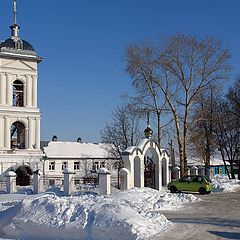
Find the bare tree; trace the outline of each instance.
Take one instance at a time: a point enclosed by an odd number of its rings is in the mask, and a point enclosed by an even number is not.
[[[112,115],[112,119],[111,123],[107,123],[106,126],[101,133],[102,140],[104,143],[108,143],[112,146],[109,150],[110,154],[116,158],[121,158],[121,152],[130,146],[132,146],[136,145],[139,141],[142,135],[142,134],[139,129],[139,121],[140,119],[138,113],[137,113],[132,109],[131,105],[127,104],[128,105],[118,106]]]
[[[222,156],[223,162],[228,161],[230,164],[230,170],[231,178],[235,179],[234,166],[236,162],[238,155],[238,150],[240,138],[240,124],[239,120],[233,112],[232,109],[233,106],[230,101],[226,100],[223,100],[219,102],[217,109],[217,121],[215,127],[215,131],[214,129],[217,145],[218,143],[218,148]]]
[[[237,125],[238,127],[240,123],[240,78],[238,78],[235,82],[233,86],[229,89],[227,96],[227,100],[230,102],[231,106],[230,111],[231,109],[231,114],[233,114]],[[235,161],[238,165],[238,179],[240,179],[240,140],[238,137],[237,142],[236,157]]]
[[[128,48],[132,57],[128,59],[128,71],[133,80],[133,86],[140,85],[146,78],[150,81],[154,89],[161,93],[163,102],[167,102],[168,106],[171,110],[175,125],[180,162],[181,175],[185,174],[187,170],[187,140],[189,128],[189,119],[191,110],[196,97],[211,83],[221,81],[228,77],[229,67],[228,61],[230,57],[229,49],[224,49],[219,41],[210,38],[198,39],[193,36],[188,36],[181,34],[176,34],[164,39],[159,46],[152,44],[150,57],[148,52],[144,44],[136,44]],[[145,58],[150,58],[146,63]]]
[[[192,120],[193,124],[190,125],[190,140],[189,138],[191,152],[194,152],[195,156],[202,159],[206,167],[210,167],[210,161],[211,157],[215,151],[216,147],[216,144],[214,136],[214,127],[217,121],[216,114],[215,110],[218,104],[220,90],[219,86],[214,85],[210,84],[208,88],[203,91],[195,100],[195,108],[192,116]]]
[[[127,47],[126,56],[128,64],[127,65],[126,70],[133,78],[133,85],[137,91],[137,95],[132,98],[132,104],[136,109],[137,111],[141,111],[145,113],[148,111],[152,113],[151,115],[156,116],[157,120],[157,140],[160,147],[161,145],[161,116],[166,106],[166,101],[162,96],[161,92],[158,87],[156,83],[152,80],[151,76],[154,71],[156,58],[156,54],[155,50],[153,46],[150,42],[144,42],[141,46],[135,45]],[[147,72],[146,74],[145,69]]]
[[[240,78],[238,78],[235,82],[233,86],[229,89],[227,96],[228,100],[231,102],[232,106],[232,113],[236,115],[236,116],[240,121]]]

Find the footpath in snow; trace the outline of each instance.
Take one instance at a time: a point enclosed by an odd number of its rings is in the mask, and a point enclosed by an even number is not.
[[[9,195],[5,194],[0,194],[0,235],[3,239],[40,240],[82,240],[121,240],[126,239],[130,240],[150,238],[162,231],[166,231],[171,223],[158,210],[174,210],[188,203],[198,201],[197,195],[187,194],[172,194],[167,191],[160,192],[149,188],[135,188],[125,191],[120,191],[107,196],[100,196],[96,194],[89,194],[78,193],[74,196],[68,197],[52,194],[27,195],[21,194],[13,194]],[[235,191],[240,190],[239,181],[228,180],[220,176],[216,176],[213,180],[215,191]]]

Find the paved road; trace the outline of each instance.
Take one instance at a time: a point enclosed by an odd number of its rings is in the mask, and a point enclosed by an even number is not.
[[[152,239],[153,240],[171,239],[184,240],[196,240],[231,239],[240,239],[240,192],[235,193],[215,194],[204,195],[199,197],[203,200],[196,203],[190,204],[183,209],[176,212],[172,212],[168,211],[162,212],[173,224],[168,231],[164,232]]]

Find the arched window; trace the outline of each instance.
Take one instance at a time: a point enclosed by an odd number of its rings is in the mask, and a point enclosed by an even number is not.
[[[22,107],[24,106],[24,87],[23,83],[19,80],[15,80],[13,83],[13,106]]]
[[[11,149],[25,149],[25,127],[23,123],[16,121],[18,122],[14,122],[11,127]]]

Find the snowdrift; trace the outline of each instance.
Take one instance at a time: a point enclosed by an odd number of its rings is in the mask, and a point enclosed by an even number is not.
[[[146,188],[141,189],[135,188],[129,190],[116,193],[109,196],[102,196],[90,194],[83,194],[78,196],[68,197],[60,197],[49,195],[37,196],[24,199],[13,206],[1,212],[0,213],[0,228],[7,238],[11,238],[28,240],[32,239],[41,240],[82,240],[100,240],[147,239],[169,227],[170,222],[158,210],[167,210],[175,209],[185,203],[196,201],[198,198],[190,194],[173,194]]]
[[[228,176],[224,175],[213,175],[215,176],[211,179],[213,184],[213,192],[235,192],[240,191],[240,180],[234,179],[229,179]]]

